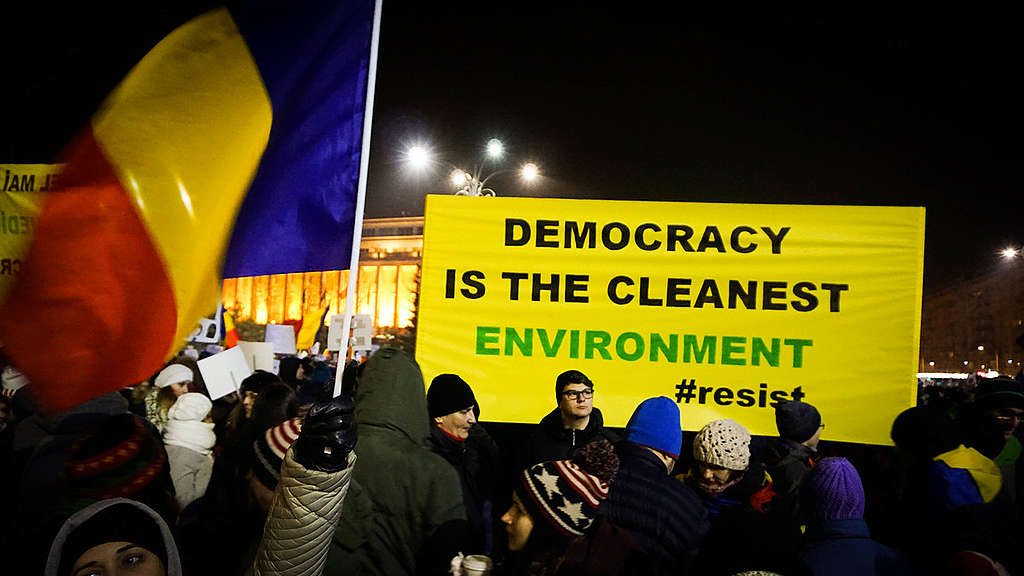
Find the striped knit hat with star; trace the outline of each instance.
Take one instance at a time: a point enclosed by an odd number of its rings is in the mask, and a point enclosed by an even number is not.
[[[593,524],[600,503],[607,497],[609,482],[617,470],[619,461],[610,443],[604,440],[588,444],[582,448],[572,460],[561,460],[536,464],[523,471],[520,476],[521,485],[516,487],[520,497],[536,524],[542,518],[560,533],[568,537],[582,536]]]
[[[269,429],[253,443],[254,452],[256,461],[253,466],[253,473],[268,490],[275,490],[280,476],[280,469],[288,449],[297,439],[301,431],[303,420],[299,417],[295,417]]]

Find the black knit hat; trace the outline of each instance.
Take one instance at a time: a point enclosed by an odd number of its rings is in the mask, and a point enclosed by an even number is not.
[[[166,567],[168,562],[166,544],[157,520],[135,505],[127,503],[118,503],[103,509],[87,520],[68,535],[62,550],[59,574],[69,575],[76,559],[95,546],[112,542],[128,542],[149,551],[161,560],[162,564]]]
[[[936,456],[954,449],[960,444],[960,434],[956,423],[943,411],[937,408],[922,406],[910,408],[900,413],[894,421],[891,431],[891,437],[898,448],[920,459],[930,460]]]
[[[981,410],[990,410],[1002,408],[1013,408],[1024,409],[1024,386],[1013,378],[1003,376],[995,378],[982,380],[977,387],[975,397],[975,403]]]
[[[803,402],[795,401],[780,401],[775,408],[776,423],[780,437],[794,442],[801,443],[810,439],[821,426],[821,418],[819,412],[814,406]]]
[[[440,417],[463,410],[472,406],[477,406],[475,413],[479,417],[479,411],[475,397],[469,385],[460,377],[454,374],[441,374],[433,379],[427,393],[427,401],[430,418]]]
[[[584,384],[592,389],[594,386],[591,380],[583,373],[577,370],[569,370],[557,375],[555,387],[556,397],[560,397],[563,390],[568,384]]]

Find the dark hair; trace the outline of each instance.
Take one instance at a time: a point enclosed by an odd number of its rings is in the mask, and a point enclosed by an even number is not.
[[[255,372],[243,380],[240,387],[242,395],[246,392],[253,392],[261,396],[267,388],[273,384],[282,382],[278,376],[270,372],[262,370],[256,370]]]
[[[253,405],[252,422],[255,429],[259,431],[264,431],[298,415],[299,405],[295,392],[290,386],[279,381],[268,385],[262,393],[258,396]]]
[[[594,386],[591,380],[584,374],[577,370],[568,370],[558,375],[555,386],[556,392],[556,397],[559,397],[566,386],[570,384],[584,384],[593,389]]]
[[[297,384],[297,372],[301,365],[301,362],[299,358],[294,356],[290,356],[281,358],[278,373],[281,380],[285,382],[293,385]]]
[[[892,426],[891,437],[897,447],[918,459],[931,459],[938,455],[956,448],[961,442],[959,430],[956,423],[942,410],[930,407],[912,407],[898,415]]]

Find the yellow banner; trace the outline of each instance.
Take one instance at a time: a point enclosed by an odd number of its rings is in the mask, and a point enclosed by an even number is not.
[[[36,220],[45,192],[54,188],[63,164],[0,164],[0,301],[4,297],[9,287],[20,270],[34,230]]]
[[[760,435],[777,435],[772,402],[799,398],[819,408],[827,440],[887,444],[893,418],[915,402],[923,268],[925,208],[643,202],[442,196],[427,196],[416,355],[428,383],[438,373],[457,372],[473,387],[484,420],[535,423],[555,407],[554,384],[557,374],[572,368],[586,373],[595,384],[594,405],[603,412],[607,426],[624,426],[635,407],[646,397],[665,395],[678,401],[684,430],[696,430],[715,418],[733,418]]]

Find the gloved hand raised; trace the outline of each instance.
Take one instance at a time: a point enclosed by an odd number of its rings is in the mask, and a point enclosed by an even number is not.
[[[356,428],[354,420],[354,404],[349,396],[343,395],[328,402],[315,403],[306,415],[299,437],[292,447],[294,460],[305,468],[326,472],[336,472],[344,469],[347,465],[349,452],[355,447],[357,439]]]

